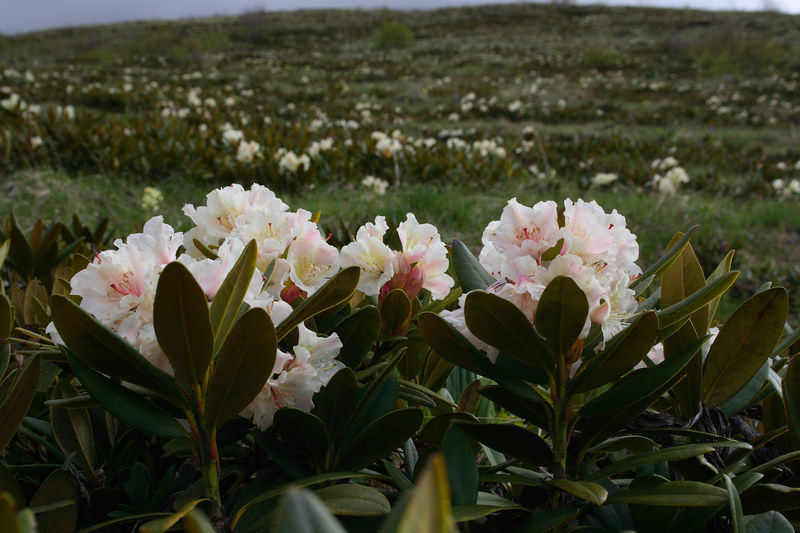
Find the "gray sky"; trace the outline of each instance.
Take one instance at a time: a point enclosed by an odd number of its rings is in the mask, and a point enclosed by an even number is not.
[[[285,10],[290,9],[327,8],[366,8],[387,7],[397,9],[420,9],[462,5],[475,5],[491,3],[504,3],[510,0],[223,0],[0,0],[0,32],[8,34],[55,27],[159,18],[165,19],[222,14],[237,14],[249,9]],[[682,7],[688,6],[704,9],[734,9],[757,10],[762,8],[765,1],[771,6],[786,12],[800,13],[800,0],[578,0],[579,3],[595,3]]]

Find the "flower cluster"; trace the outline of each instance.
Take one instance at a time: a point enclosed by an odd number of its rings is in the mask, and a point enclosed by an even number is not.
[[[683,184],[688,183],[690,179],[685,169],[678,165],[678,161],[673,156],[669,156],[663,159],[657,159],[652,162],[651,166],[654,170],[666,173],[662,176],[661,174],[655,174],[652,181],[653,187],[662,194],[667,196],[675,194]]]
[[[497,281],[486,289],[512,302],[533,322],[541,295],[548,284],[557,276],[569,276],[585,293],[591,309],[580,338],[585,338],[593,322],[602,327],[602,343],[623,329],[636,307],[634,292],[628,288],[630,282],[641,275],[641,270],[634,262],[638,257],[639,250],[636,238],[626,227],[626,219],[615,210],[608,214],[595,202],[565,200],[561,224],[558,206],[554,201],[539,202],[532,207],[523,206],[513,198],[504,209],[500,219],[488,224],[482,236],[483,247],[478,260]],[[479,341],[467,329],[464,318],[464,294],[460,301],[462,307],[454,311],[444,311],[441,315],[477,346],[486,351],[491,360],[496,360],[497,350]]]
[[[250,240],[255,239],[258,246],[257,266],[245,297],[248,306],[265,308],[277,325],[291,313],[292,307],[281,298],[283,290],[293,287],[312,293],[339,269],[339,252],[322,238],[310,212],[301,209],[293,212],[265,186],[253,185],[250,190],[233,185],[208,193],[206,206],[185,205],[184,212],[197,225],[185,234],[176,232],[158,216],[147,221],[142,232],[114,242],[116,249],[100,252],[89,266],[71,279],[72,294],[82,297],[81,306],[136,348],[147,360],[162,370],[171,372],[171,365],[158,344],[153,323],[153,307],[159,277],[166,264],[177,260],[185,265],[203,289],[209,302],[213,300],[223,281]],[[298,343],[289,354],[279,350],[272,375],[256,399],[242,414],[253,417],[255,423],[262,429],[270,425],[275,411],[285,405],[307,410],[313,408],[312,397],[344,365],[335,359],[342,345],[336,334],[322,338],[301,325]],[[274,267],[267,284],[262,274],[273,261]],[[47,330],[58,343],[62,342],[52,323]],[[188,253],[176,255],[182,245]]]
[[[355,265],[361,267],[361,277],[358,289],[368,295],[384,295],[392,289],[401,288],[412,298],[423,288],[430,291],[434,299],[443,299],[454,285],[454,280],[446,273],[449,265],[446,248],[435,226],[428,224],[420,224],[412,213],[408,213],[405,221],[399,224],[397,232],[402,245],[402,251],[393,251],[384,242],[384,237],[389,228],[384,217],[378,216],[373,223],[367,223],[358,230],[354,241],[341,249],[341,262],[343,267]]]

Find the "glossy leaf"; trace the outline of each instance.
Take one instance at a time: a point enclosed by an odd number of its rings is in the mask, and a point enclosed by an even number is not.
[[[537,309],[535,327],[537,332],[545,338],[551,350],[555,353],[563,355],[571,348],[583,330],[589,311],[589,305],[584,291],[577,285],[573,279],[565,276],[558,276],[549,283],[542,294]]]
[[[304,489],[296,489],[287,493],[276,512],[276,519],[274,527],[270,529],[276,533],[346,533],[346,531],[320,500],[310,492]]]
[[[71,352],[67,352],[68,361],[75,375],[89,394],[107,411],[115,417],[147,434],[167,439],[176,439],[185,438],[187,434],[182,427],[173,417],[157,406],[133,391],[114,382],[91,369]]]
[[[93,473],[94,457],[95,453],[93,431],[88,411],[84,409],[68,409],[50,405],[50,421],[53,434],[59,446],[67,455],[74,454],[73,461],[88,473]],[[60,380],[53,391],[52,399],[67,399],[79,396],[78,392],[67,380]]]
[[[385,331],[389,334],[396,334],[400,335],[404,334],[404,330],[408,328],[408,323],[411,317],[412,309],[411,302],[405,292],[401,289],[394,289],[381,301],[380,310],[381,320]]]
[[[364,361],[380,334],[381,320],[380,314],[375,306],[366,306],[349,315],[335,326],[334,330],[341,340],[343,345],[337,358],[350,368],[355,368]]]
[[[545,383],[548,375],[553,375],[555,362],[541,342],[527,317],[511,302],[496,295],[480,291],[472,291],[465,297],[464,312],[466,324],[472,334],[479,339],[537,370],[541,375],[538,382]]]
[[[440,445],[441,451],[445,458],[451,492],[451,501],[453,506],[474,505],[477,501],[479,485],[479,478],[475,455],[468,440],[456,425],[451,425],[446,431]]]
[[[337,436],[344,426],[348,418],[353,415],[352,411],[357,400],[358,388],[357,382],[353,371],[347,367],[338,371],[321,390],[316,398],[314,413],[325,425],[332,440],[336,440]]]
[[[683,369],[705,341],[704,337],[688,347],[684,351],[654,367],[640,371],[612,388],[587,404],[580,411],[581,416],[589,417],[584,428],[584,446],[588,447],[614,434],[617,430],[633,420],[659,397],[682,378]]]
[[[159,278],[153,309],[153,323],[158,342],[176,373],[192,384],[202,383],[212,358],[214,346],[214,336],[210,320],[206,295],[191,273],[182,263],[172,262],[165,266]]]
[[[744,518],[743,512],[738,492],[730,477],[724,474],[723,478],[725,483],[725,487],[728,492],[730,512],[732,527],[732,533],[745,533]]]
[[[700,226],[695,224],[684,234],[678,233],[673,241],[677,240],[674,245],[670,246],[665,254],[651,266],[645,270],[639,278],[635,282],[631,284],[631,288],[636,288],[637,284],[651,276],[657,276],[661,274],[671,266],[680,256],[688,244],[693,235]]]
[[[0,348],[5,344],[13,329],[14,325],[14,312],[10,301],[6,295],[0,293]]]
[[[337,484],[314,491],[314,495],[322,501],[331,513],[338,516],[357,516],[361,517],[372,516],[382,516],[388,514],[391,510],[389,502],[382,493],[373,488],[356,484]]]
[[[630,370],[645,357],[655,344],[659,327],[658,319],[655,312],[649,311],[638,317],[635,321],[616,336],[605,349],[590,359],[576,377],[572,385],[574,391],[578,393],[587,391],[604,385],[618,378]]]
[[[458,279],[464,293],[474,290],[483,290],[496,281],[485,269],[460,240],[454,240],[452,244],[452,249],[453,265]]]
[[[706,281],[706,283],[712,282],[731,271],[732,263],[735,251],[734,250],[730,250],[709,277]],[[721,298],[720,296],[709,302],[708,311],[708,326],[710,327],[714,320]]]
[[[30,501],[30,507],[35,508],[50,504],[69,501],[73,503],[58,507],[46,512],[37,513],[36,519],[37,523],[37,533],[65,533],[75,531],[78,515],[78,489],[71,475],[65,471],[60,469],[53,472],[43,481]]]
[[[710,408],[717,407],[732,397],[750,381],[770,355],[782,332],[789,308],[787,293],[784,288],[773,288],[755,295],[739,306],[721,329],[710,349],[705,361],[702,385],[702,400]]]
[[[673,481],[649,486],[621,491],[608,497],[607,503],[620,503],[663,506],[700,507],[728,504],[728,494],[726,490],[706,483],[687,481]]]
[[[144,524],[140,529],[141,533],[165,533],[182,519],[199,504],[202,500],[195,499],[190,501],[183,505],[180,509],[166,517],[155,519]]]
[[[800,443],[800,357],[794,357],[789,364],[782,382],[783,401],[786,420],[790,430],[792,440],[795,444]]]
[[[525,420],[529,423],[543,429],[548,429],[548,413],[549,407],[540,397],[539,401],[533,401],[521,398],[511,392],[500,386],[492,385],[480,389],[480,394],[512,414]]]
[[[206,401],[206,418],[209,423],[218,425],[237,416],[256,396],[262,389],[273,372],[277,350],[277,342],[274,327],[268,313],[263,308],[253,308],[248,311],[235,323],[222,346],[214,366],[214,372],[209,383]]]
[[[235,264],[228,273],[214,296],[209,309],[209,315],[214,341],[213,353],[218,354],[228,333],[233,326],[255,271],[258,252],[256,241],[252,239],[245,247]]]
[[[282,437],[295,448],[304,452],[309,455],[320,471],[325,467],[329,444],[329,437],[323,423],[318,417],[301,410],[287,407],[276,411],[274,417],[274,425]]]
[[[154,367],[135,349],[123,339],[102,324],[71,300],[62,296],[54,296],[51,300],[52,317],[56,326],[66,345],[76,357],[100,373],[115,377],[127,382],[132,383],[156,392],[177,403],[181,402],[183,397],[172,377]]]
[[[414,408],[406,408],[389,412],[375,420],[355,436],[346,449],[341,454],[336,464],[337,468],[343,470],[364,468],[386,456],[399,447],[418,429],[422,422],[423,415],[421,410]]]
[[[607,490],[598,484],[585,481],[574,481],[566,479],[554,479],[549,482],[551,486],[568,493],[576,497],[587,501],[596,505],[603,505],[608,496]]]
[[[667,448],[648,451],[632,455],[618,461],[613,462],[586,478],[587,481],[595,481],[610,477],[621,473],[634,470],[639,467],[667,461],[675,461],[714,452],[714,447],[710,444],[687,444]]]
[[[795,530],[791,523],[781,514],[775,511],[769,511],[758,515],[745,517],[745,529],[746,533],[794,533]]]
[[[26,364],[18,378],[10,395],[0,410],[0,451],[5,450],[6,446],[10,443],[27,412],[33,400],[42,365],[42,358],[34,355]]]
[[[552,466],[553,458],[552,451],[547,443],[543,439],[533,432],[518,426],[509,424],[494,424],[458,422],[458,427],[470,436],[503,454],[513,456],[531,466]]]
[[[418,480],[415,488],[405,502],[397,506],[392,514],[380,529],[380,533],[453,533],[457,530],[451,512],[450,493],[445,462],[442,456],[438,453],[431,456]]]
[[[295,309],[276,329],[277,337],[279,341],[301,323],[310,318],[324,311],[349,300],[355,291],[360,277],[360,267],[353,266],[341,270]]]
[[[302,488],[335,481],[361,479],[369,479],[377,476],[370,474],[351,472],[333,472],[305,477],[288,484],[277,487],[260,493],[255,497],[241,506],[234,516],[233,521],[233,528],[235,529],[237,524],[245,514],[256,506],[282,495],[294,489]]]
[[[482,367],[474,360],[475,355],[470,353],[478,351],[446,321],[437,314],[425,312],[418,315],[418,325],[423,335],[434,351],[441,357],[447,361],[475,373],[483,375]]]

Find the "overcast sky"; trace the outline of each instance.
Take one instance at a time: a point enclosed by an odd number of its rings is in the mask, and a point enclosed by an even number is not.
[[[368,8],[387,7],[397,9],[421,9],[461,5],[474,5],[492,3],[505,3],[510,0],[0,0],[0,32],[8,34],[65,26],[160,18],[165,19],[222,14],[237,14],[249,9],[280,10],[318,8]],[[579,3],[598,3],[682,7],[688,6],[704,9],[738,9],[755,10],[762,9],[766,1],[768,6],[792,13],[800,13],[800,0],[578,0]]]

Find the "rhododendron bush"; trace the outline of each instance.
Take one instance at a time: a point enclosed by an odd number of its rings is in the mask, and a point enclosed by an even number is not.
[[[797,523],[800,498],[796,473],[800,450],[800,367],[793,358],[800,332],[785,325],[790,307],[785,289],[765,285],[723,317],[719,302],[738,277],[729,253],[712,273],[703,272],[690,243],[696,228],[677,234],[654,266],[638,266],[639,244],[622,214],[585,200],[541,201],[529,207],[513,198],[486,227],[477,258],[458,240],[447,246],[435,226],[408,213],[399,224],[380,215],[352,231],[350,242],[334,247],[315,212],[291,208],[266,187],[233,185],[209,192],[204,205],[183,207],[191,227],[179,233],[159,215],[146,222],[141,231],[111,242],[107,222],[89,229],[76,217],[71,225],[38,223],[27,236],[9,216],[0,235],[3,281],[0,302],[0,445],[5,450],[0,471],[0,520],[20,531],[164,531],[173,528],[195,531],[539,531],[581,528],[612,530],[780,530]]]

